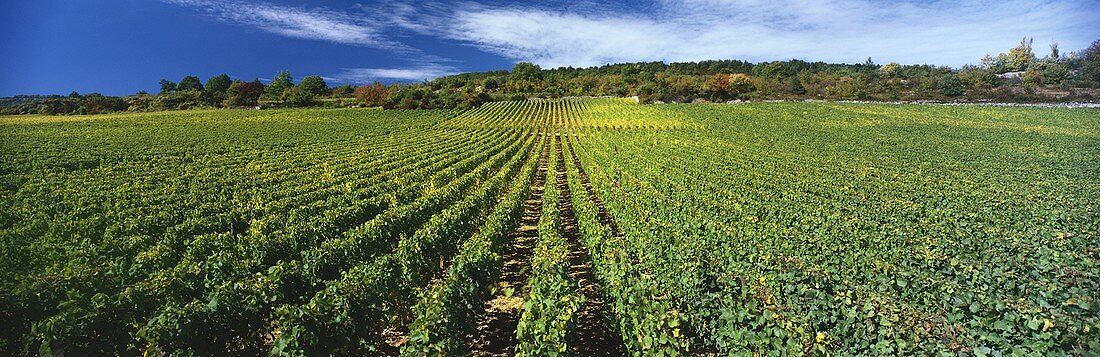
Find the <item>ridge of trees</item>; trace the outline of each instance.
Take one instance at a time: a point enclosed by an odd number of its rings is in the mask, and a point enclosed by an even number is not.
[[[160,92],[154,95],[142,92],[124,97],[72,93],[68,96],[19,96],[0,99],[0,114],[88,114],[130,111],[177,110],[200,108],[337,107],[367,106],[390,109],[469,108],[491,101],[576,96],[637,96],[641,102],[722,102],[734,100],[804,99],[897,101],[950,100],[1010,102],[1096,100],[1100,91],[1100,40],[1095,41],[1086,49],[1068,54],[1061,53],[1057,43],[1051,44],[1049,53],[1041,57],[1036,56],[1032,39],[1024,37],[1018,45],[1003,53],[983,57],[978,65],[966,65],[959,69],[929,65],[875,64],[870,57],[861,64],[841,64],[795,60],[753,63],[739,60],[712,60],[696,62],[649,62],[610,64],[596,67],[543,69],[533,63],[519,62],[509,71],[469,72],[418,83],[384,85],[378,82],[359,86],[345,85],[331,88],[321,76],[305,76],[297,85],[288,71],[279,72],[271,82],[233,80],[226,73],[211,77],[204,83],[197,76],[186,76],[177,83],[166,79],[160,81]]]

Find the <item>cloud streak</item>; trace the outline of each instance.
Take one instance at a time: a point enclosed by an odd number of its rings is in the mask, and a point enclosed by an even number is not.
[[[710,59],[744,59],[755,61],[798,59],[853,63],[872,57],[878,62],[925,63],[957,66],[977,62],[982,55],[1004,51],[1024,36],[1034,36],[1038,44],[1058,40],[1064,49],[1084,48],[1094,39],[1100,18],[1095,1],[989,0],[875,2],[870,0],[839,1],[751,0],[656,0],[633,7],[581,1],[557,0],[546,6],[494,5],[472,2],[414,4],[389,2],[356,5],[348,12],[216,0],[164,0],[197,9],[225,21],[255,27],[268,32],[289,37],[388,49],[412,59],[410,68],[346,68],[335,78],[418,80],[459,72],[444,60],[405,42],[410,33],[430,40],[460,43],[512,60],[534,62],[545,67],[602,65],[607,63],[649,61],[694,61]]]
[[[796,58],[837,62],[860,62],[869,56],[882,60],[906,63],[931,63],[957,66],[975,62],[983,54],[1003,51],[1024,36],[1034,36],[1039,42],[1057,40],[1083,49],[1094,35],[1095,23],[1100,23],[1100,12],[1086,2],[1044,2],[1013,0],[993,2],[980,0],[923,3],[913,2],[876,3],[867,1],[713,0],[669,0],[657,2],[656,10],[636,13],[608,12],[573,13],[534,8],[510,7],[474,7],[456,13],[444,35],[515,60],[527,60],[546,66],[587,66],[618,62],[651,61],[690,61],[712,59],[778,60]]]
[[[432,79],[460,72],[456,68],[448,66],[433,64],[423,64],[412,67],[404,68],[347,68],[343,69],[338,73],[332,76],[336,81],[346,83],[364,83],[379,80],[420,81]]]
[[[232,1],[198,0],[164,0],[170,3],[198,9],[209,15],[224,21],[256,28],[271,33],[293,38],[325,41],[342,44],[391,49],[401,49],[406,47],[381,34],[381,29],[385,27],[378,22],[342,12],[324,9],[310,9],[280,6],[262,3],[248,3]]]

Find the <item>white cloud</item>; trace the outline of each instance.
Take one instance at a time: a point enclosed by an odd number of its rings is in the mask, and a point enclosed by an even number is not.
[[[421,64],[414,67],[406,68],[346,68],[333,76],[337,82],[350,83],[365,83],[373,81],[395,80],[404,81],[417,81],[428,80],[460,72],[452,67],[435,64]]]
[[[616,62],[653,61],[690,61],[708,59],[780,60],[794,58],[835,62],[861,62],[869,56],[880,62],[927,63],[957,66],[976,62],[983,54],[1004,51],[1024,36],[1036,37],[1038,52],[1046,41],[1060,41],[1063,49],[1087,47],[1100,20],[1100,11],[1089,2],[1042,2],[1018,0],[996,1],[975,0],[924,3],[906,2],[879,3],[870,1],[714,0],[667,0],[658,2],[656,9],[637,12],[607,11],[565,12],[527,7],[502,7],[468,6],[441,20],[432,18],[432,26],[423,26],[423,21],[407,28],[431,34],[431,29],[442,29],[442,35],[512,59],[532,61],[546,67],[597,65]],[[415,22],[416,17],[409,17],[405,22]],[[415,16],[425,17],[423,13],[411,12]]]
[[[472,43],[481,48],[510,58],[533,61],[545,66],[589,65],[607,62],[664,57],[664,51],[675,47],[676,37],[671,35],[675,28],[643,18],[612,17],[604,18],[592,18],[576,14],[550,12],[538,10],[492,9],[482,11],[460,12],[454,17],[455,24],[446,34],[452,38]]]
[[[494,6],[471,2],[441,4],[390,2],[355,5],[350,12],[300,8],[227,0],[163,0],[173,3],[197,8],[226,21],[251,26],[283,36],[389,49],[412,60],[412,68],[350,68],[336,78],[420,80],[457,72],[442,59],[403,43],[413,34],[435,41],[453,41],[519,61],[532,61],[545,67],[602,65],[608,63],[646,61],[694,61],[710,59],[781,60],[795,58],[817,61],[854,63],[872,57],[876,62],[925,63],[956,66],[977,62],[982,55],[1005,51],[1025,36],[1035,37],[1037,52],[1045,52],[1045,44],[1056,40],[1067,51],[1086,47],[1096,37],[1100,14],[1095,0],[1052,1],[1048,0],[948,0],[879,2],[870,0],[837,1],[755,0],[656,0],[633,7],[582,0],[558,0],[542,7],[506,5]]]
[[[262,3],[249,3],[233,1],[199,0],[164,0],[170,3],[201,9],[208,14],[228,22],[241,24],[284,36],[295,38],[327,41],[344,44],[396,49],[405,47],[381,35],[381,23],[358,17],[354,17],[346,13],[324,9],[308,9],[280,6]]]

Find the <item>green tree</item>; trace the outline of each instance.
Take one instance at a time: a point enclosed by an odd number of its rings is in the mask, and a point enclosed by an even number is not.
[[[964,83],[968,87],[976,89],[990,89],[995,86],[997,82],[997,78],[993,71],[985,68],[970,65],[966,65],[959,71],[958,76]]]
[[[315,96],[327,94],[328,90],[327,84],[322,77],[313,75],[315,76],[308,76],[304,77],[298,86],[305,91]]]
[[[333,97],[342,98],[352,97],[356,88],[349,84],[345,84],[331,89],[331,93]]]
[[[1025,37],[1021,41],[1019,45],[1009,50],[1008,56],[1007,68],[1010,71],[1026,71],[1035,60],[1035,55],[1032,46],[1033,39]]]
[[[489,77],[484,79],[482,83],[483,89],[490,92],[499,88],[501,80],[497,77]]]
[[[895,62],[891,62],[879,68],[880,73],[887,78],[892,78],[896,76],[900,73],[902,66]]]
[[[1040,85],[1044,82],[1043,74],[1039,67],[1040,66],[1033,66],[1026,71],[1025,71],[1021,78],[1026,88],[1031,88]]]
[[[163,78],[159,83],[161,89],[160,93],[165,94],[176,91],[177,87],[176,83]]]
[[[1100,85],[1100,40],[1096,40],[1086,49],[1080,52],[1078,56],[1080,59],[1080,70],[1079,77],[1085,82],[1094,86]]]
[[[216,106],[222,104],[225,100],[227,91],[232,84],[232,81],[227,74],[220,74],[222,75],[215,76],[208,79],[204,88],[204,97],[208,105]]]
[[[512,92],[535,92],[540,90],[545,87],[545,84],[541,68],[537,65],[527,62],[519,62],[514,67],[509,76],[509,82],[508,84]]]
[[[940,78],[938,85],[939,93],[947,97],[957,97],[963,95],[965,91],[965,88],[961,79],[956,74],[949,74]]]
[[[864,71],[870,71],[872,72],[882,67],[874,63],[871,57],[868,57],[866,61],[861,65]]]
[[[514,80],[539,81],[543,79],[543,75],[540,66],[527,62],[520,62],[515,65],[509,79]]]
[[[754,91],[756,88],[751,77],[747,75],[739,73],[733,74],[724,74],[720,73],[712,76],[707,80],[704,88],[710,94],[711,100],[716,102],[737,99],[740,95]]]
[[[981,60],[982,65],[996,73],[1001,73],[1022,71],[1026,71],[1029,67],[1036,59],[1032,46],[1033,40],[1027,37],[1023,37],[1020,44],[1008,51],[1008,53],[1001,53],[994,56],[985,55]]]
[[[269,100],[278,100],[283,97],[284,92],[285,92],[294,86],[293,80],[289,71],[280,71],[267,87],[266,85],[264,97]]]
[[[791,93],[801,95],[806,93],[806,89],[805,89],[797,75],[789,77],[788,83],[788,89]]]
[[[416,99],[408,97],[406,97],[401,99],[398,108],[403,109],[415,109],[419,106],[419,102]]]
[[[224,95],[232,83],[231,78],[226,74],[221,74],[216,76],[215,76],[208,79],[205,86],[205,90],[206,92],[220,95]]]
[[[1040,67],[1040,74],[1042,78],[1042,83],[1049,85],[1057,85],[1067,78],[1069,73],[1067,68],[1064,64],[1054,61],[1043,63]]]
[[[179,83],[177,86],[177,91],[185,91],[190,90],[201,91],[203,90],[203,86],[200,79],[195,76],[185,76]]]
[[[227,90],[224,105],[228,107],[249,107],[257,105],[259,99],[265,92],[265,87],[258,79],[251,82],[244,82],[239,80],[232,83]]]
[[[283,101],[286,105],[292,107],[305,107],[315,105],[316,103],[314,94],[299,86],[291,88],[284,93]]]

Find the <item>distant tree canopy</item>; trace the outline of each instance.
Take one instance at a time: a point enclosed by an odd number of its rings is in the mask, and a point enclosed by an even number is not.
[[[357,99],[367,106],[373,107],[386,105],[388,94],[387,88],[377,81],[369,85],[361,86],[355,89],[354,94],[355,98]]]
[[[508,78],[513,81],[541,81],[543,77],[542,69],[537,65],[527,62],[520,62],[515,64],[513,70]]]
[[[314,75],[304,77],[299,85],[301,89],[310,94],[317,96],[326,94],[329,90],[327,84],[323,78],[319,76]]]
[[[227,90],[227,94],[224,105],[227,107],[249,107],[258,105],[258,101],[265,91],[265,87],[258,79],[251,82],[244,82],[239,80],[232,83]]]
[[[204,94],[203,96],[206,101],[206,104],[212,106],[220,106],[224,103],[228,90],[232,83],[232,79],[226,74],[219,74],[208,79],[203,89]]]
[[[201,80],[196,76],[185,76],[179,83],[176,89],[179,91],[188,91],[186,90],[203,91],[203,86]]]
[[[377,82],[358,86],[346,84],[331,89],[324,78],[316,75],[306,76],[296,86],[289,71],[281,71],[266,85],[258,80],[248,81],[235,80],[225,74],[210,77],[204,85],[196,76],[186,76],[177,83],[164,79],[159,82],[160,92],[154,96],[143,92],[124,97],[72,93],[68,96],[20,96],[0,99],[0,114],[89,114],[120,111],[174,110],[207,107],[230,107],[359,106],[414,109],[421,108],[467,108],[491,101],[522,99],[530,97],[553,98],[571,96],[636,96],[643,103],[777,99],[870,100],[944,100],[1017,101],[1096,100],[1100,89],[1100,39],[1081,51],[1065,52],[1055,43],[1051,43],[1049,53],[1040,58],[1035,53],[1032,38],[1025,38],[1004,53],[982,57],[980,65],[966,65],[959,69],[928,65],[877,64],[870,58],[860,63],[843,64],[794,60],[752,63],[738,60],[712,60],[696,62],[648,62],[613,64],[583,68],[567,67],[544,69],[533,63],[519,62],[509,71],[472,72],[442,77],[424,82],[386,85]],[[1067,93],[1055,97],[1050,93]]]
[[[705,85],[705,89],[710,95],[712,101],[724,101],[738,98],[742,94],[751,92],[756,89],[751,78],[747,75],[741,73],[729,74],[719,73],[714,75],[710,76]]]
[[[283,97],[284,104],[290,107],[306,107],[314,105],[316,102],[316,96],[306,88],[302,86],[295,86],[285,91]]]
[[[205,90],[210,93],[224,95],[232,83],[231,78],[226,74],[222,74],[215,76],[208,79],[205,86]]]
[[[508,89],[513,92],[534,92],[542,90],[545,85],[543,79],[543,72],[539,66],[528,62],[519,62],[514,67],[508,78],[508,83],[512,86]]]
[[[275,77],[266,87],[264,97],[269,100],[279,100],[284,94],[288,90],[294,86],[293,80],[289,71],[280,71]]]
[[[1007,53],[1001,53],[994,56],[987,55],[982,58],[981,62],[983,66],[997,73],[1017,72],[1026,71],[1029,67],[1036,59],[1032,46],[1033,40],[1024,36],[1019,45],[1010,49]]]
[[[941,77],[938,84],[938,89],[943,96],[950,97],[957,97],[963,95],[965,91],[965,87],[958,75],[950,74]]]
[[[1069,67],[1079,69],[1080,77],[1084,80],[1093,83],[1100,83],[1100,40],[1096,40],[1087,48],[1074,56],[1073,60],[1069,61],[1072,65]]]
[[[331,89],[330,93],[333,97],[344,98],[352,97],[356,88],[350,84],[346,84]]]
[[[163,78],[159,83],[161,89],[160,93],[164,94],[176,91],[177,87],[176,83]]]

